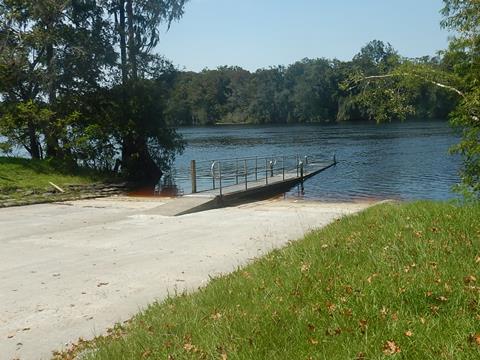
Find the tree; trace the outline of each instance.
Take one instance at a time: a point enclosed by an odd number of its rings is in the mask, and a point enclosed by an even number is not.
[[[334,75],[334,71],[332,62],[326,59],[317,59],[313,60],[305,59],[300,62],[295,63],[287,69],[286,74],[288,85],[291,89],[291,108],[292,117],[298,121],[305,123],[310,122],[327,121],[335,118],[337,108],[336,93],[337,83]]]
[[[445,5],[442,11],[444,18],[442,22],[443,26],[456,32],[457,36],[451,42],[445,57],[456,60],[453,64],[453,72],[460,80],[460,102],[452,114],[451,119],[452,123],[462,129],[463,134],[461,142],[452,149],[463,156],[462,182],[465,190],[470,192],[480,199],[480,2],[475,0],[444,0]]]
[[[113,16],[117,39],[120,51],[120,65],[122,93],[119,97],[122,110],[120,117],[120,124],[119,128],[122,135],[122,167],[125,175],[136,180],[157,181],[162,173],[161,164],[156,163],[150,148],[152,142],[161,145],[162,137],[154,136],[149,132],[142,129],[146,121],[155,119],[141,119],[136,115],[135,109],[125,105],[141,106],[142,99],[137,97],[134,105],[129,97],[145,84],[144,80],[157,78],[155,72],[163,62],[161,58],[151,53],[153,49],[159,42],[159,26],[165,22],[169,28],[173,20],[178,20],[183,14],[186,0],[105,0],[105,4]],[[164,151],[169,152],[169,146],[177,142],[167,142]],[[146,112],[145,115],[156,117],[162,114]]]
[[[99,82],[105,80],[106,68],[114,62],[115,58],[108,25],[102,17],[103,11],[94,1],[84,0],[69,1],[63,0],[4,0],[0,5],[0,98],[4,104],[0,122],[0,128],[9,139],[15,143],[24,146],[33,158],[40,158],[44,152],[50,157],[75,160],[69,149],[68,129],[75,128],[74,119],[78,119],[78,108],[74,101],[82,94],[96,89]],[[43,151],[41,139],[45,139],[45,151]]]
[[[173,72],[172,64],[152,52],[159,40],[160,25],[165,22],[168,27],[183,14],[185,0],[0,0],[0,134],[7,137],[8,146],[23,145],[33,158],[50,157],[71,165],[84,165],[104,169],[116,169],[115,160],[121,157],[123,174],[135,180],[157,181],[163,169],[182,145],[175,131],[167,128],[164,116],[165,101],[160,100],[168,91],[165,85]]]
[[[361,98],[365,107],[371,111],[372,116],[379,122],[388,120],[395,116],[402,118],[414,111],[411,88],[418,88],[426,85],[437,88],[454,95],[458,98],[458,102],[450,116],[451,123],[462,129],[462,141],[451,150],[462,155],[463,167],[461,172],[462,190],[480,200],[480,43],[480,3],[476,0],[444,0],[443,17],[442,26],[456,32],[456,37],[451,40],[449,47],[443,54],[443,64],[439,65],[420,61],[404,60],[385,73],[376,75],[357,73],[352,74],[349,81],[343,85],[350,90],[362,88]]]

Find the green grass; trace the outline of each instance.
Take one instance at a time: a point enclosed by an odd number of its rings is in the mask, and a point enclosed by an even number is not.
[[[19,190],[29,190],[39,192],[53,188],[48,182],[52,182],[59,186],[70,184],[75,184],[80,185],[102,180],[102,176],[91,171],[81,170],[76,171],[75,174],[70,174],[49,162],[44,160],[32,160],[20,158],[16,158],[0,157],[0,194],[11,194]]]
[[[374,207],[356,216],[350,216],[264,257],[230,275],[212,280],[209,285],[190,295],[182,295],[151,306],[128,323],[116,326],[109,335],[80,345],[79,349],[94,349],[84,353],[86,359],[380,359],[387,358],[410,359],[480,359],[480,205],[459,206],[443,203],[420,202],[408,204],[386,204]]]

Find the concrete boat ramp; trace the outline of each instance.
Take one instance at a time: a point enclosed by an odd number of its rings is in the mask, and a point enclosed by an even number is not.
[[[116,197],[0,209],[0,339],[0,359],[50,359],[52,351],[64,349],[81,338],[88,339],[103,333],[117,322],[125,321],[152,302],[162,300],[170,294],[194,290],[207,284],[212,277],[227,273],[259,257],[339,218],[365,209],[371,203],[326,203],[279,199],[250,202],[254,199],[271,197],[331,167],[334,163],[318,164],[308,172],[301,171],[264,174],[264,179],[249,180],[245,173],[245,182],[222,187],[220,175],[220,187],[177,198],[150,198]]]
[[[113,197],[106,198],[0,209],[0,328],[0,359],[49,359],[53,350],[63,349],[80,337],[87,339],[103,333],[117,322],[125,321],[147,305],[177,291],[193,290],[208,283],[210,277],[230,272],[275,248],[280,247],[314,229],[324,226],[338,218],[364,209],[371,204],[340,203],[336,204],[291,200],[268,200],[175,217],[159,215],[160,209],[173,206],[174,199]]]

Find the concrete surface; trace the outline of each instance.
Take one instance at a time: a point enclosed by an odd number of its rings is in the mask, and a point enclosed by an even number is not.
[[[0,209],[0,359],[49,359],[53,350],[60,350],[80,337],[89,338],[101,334],[116,322],[125,320],[153,301],[178,291],[195,289],[207,283],[210,276],[229,272],[276,247],[280,247],[311,230],[325,225],[338,217],[364,209],[369,204],[329,204],[290,200],[267,201],[176,217],[157,215],[155,210],[173,200],[126,198],[119,197]]]
[[[147,212],[156,215],[171,216],[176,216],[183,215],[183,213],[192,213],[214,209],[219,207],[214,196],[197,194],[199,195],[188,195],[182,196],[178,198],[173,201],[167,201],[164,205],[156,207]]]

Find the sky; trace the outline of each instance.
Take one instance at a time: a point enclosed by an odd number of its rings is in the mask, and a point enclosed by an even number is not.
[[[250,71],[276,65],[287,65],[304,58],[336,58],[342,60],[349,60],[368,42],[375,39],[391,43],[403,56],[416,57],[427,55],[435,55],[437,51],[446,48],[449,34],[440,27],[442,0],[191,0],[186,4],[184,17],[173,24],[168,32],[163,28],[157,52],[163,55],[181,69],[199,71],[205,68],[214,69],[222,65],[240,66]]]

